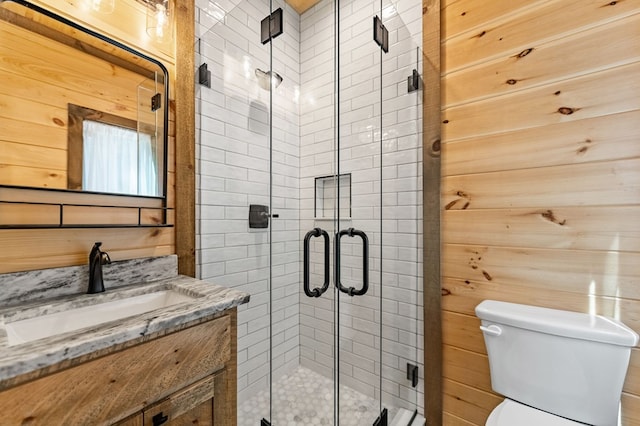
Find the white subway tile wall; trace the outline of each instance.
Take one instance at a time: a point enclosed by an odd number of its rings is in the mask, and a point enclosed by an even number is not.
[[[272,2],[284,10],[284,33],[273,41],[273,62],[270,66],[269,45],[260,44],[260,21],[269,14],[269,1],[197,0],[197,65],[206,61],[212,73],[212,89],[197,86],[197,259],[200,278],[251,292],[251,302],[238,311],[238,386],[240,403],[269,385],[269,302],[271,306],[273,329],[273,365],[276,378],[300,364],[331,378],[333,366],[334,291],[332,287],[322,298],[309,299],[302,292],[302,241],[306,232],[317,226],[335,233],[333,222],[314,219],[315,178],[336,173],[335,108],[334,1],[324,0],[300,16],[281,0]],[[421,2],[414,0],[385,1],[382,12],[378,1],[354,0],[340,5],[340,173],[352,173],[352,220],[343,220],[338,229],[353,227],[366,231],[370,241],[370,291],[360,298],[340,297],[340,367],[342,383],[376,399],[381,396],[379,372],[382,368],[382,397],[385,405],[410,408],[422,405],[422,247],[421,92],[407,93],[407,78],[414,68],[421,70]],[[268,293],[269,261],[269,230],[248,228],[248,204],[269,204],[269,158],[273,160],[272,211],[281,217],[272,220],[272,295]],[[359,288],[362,275],[361,241],[344,236],[342,246],[342,284]],[[254,73],[257,67],[265,71],[272,68],[285,79],[273,92],[273,151],[269,153],[269,92],[260,88]],[[390,52],[382,55],[371,38],[372,17],[380,14],[389,32]],[[312,239],[312,287],[323,284],[322,237]],[[416,392],[406,377],[406,362],[419,364],[421,380]],[[380,324],[380,293],[382,297],[382,330]]]

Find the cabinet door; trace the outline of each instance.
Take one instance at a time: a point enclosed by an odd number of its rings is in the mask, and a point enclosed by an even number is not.
[[[190,386],[171,395],[166,399],[151,406],[143,411],[143,422],[144,426],[158,426],[162,425],[173,426],[183,426],[197,424],[200,426],[204,425],[213,426],[213,406],[214,384],[214,376],[210,376]]]

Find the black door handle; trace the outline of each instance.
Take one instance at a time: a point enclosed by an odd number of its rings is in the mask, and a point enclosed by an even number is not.
[[[367,235],[362,231],[351,228],[348,229],[339,231],[336,235],[335,242],[335,263],[334,261],[335,269],[335,283],[339,290],[351,296],[358,296],[366,294],[369,285],[368,256],[369,258],[368,252],[369,244]],[[353,287],[348,288],[343,286],[340,280],[340,240],[343,235],[347,235],[350,237],[359,236],[363,242],[363,284],[361,288],[357,290]]]
[[[330,253],[329,255],[330,247],[329,236],[327,232],[319,228],[315,228],[307,233],[304,239],[304,254],[303,267],[304,271],[303,276],[303,286],[305,294],[309,297],[319,297],[328,289],[330,278]],[[310,289],[310,263],[309,244],[311,237],[319,237],[324,236],[324,282],[321,288]]]

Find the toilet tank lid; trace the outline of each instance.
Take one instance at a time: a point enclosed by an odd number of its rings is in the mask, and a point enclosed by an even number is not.
[[[549,334],[624,346],[633,347],[638,343],[639,335],[619,321],[604,316],[587,314],[498,301],[492,300],[485,300],[475,307],[476,315],[482,320]]]

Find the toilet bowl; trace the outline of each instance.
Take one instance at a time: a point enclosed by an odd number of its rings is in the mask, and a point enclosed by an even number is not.
[[[573,312],[495,301],[485,300],[476,307],[476,314],[480,319],[489,361],[492,389],[507,399],[494,409],[487,421],[486,426],[574,426],[578,425],[613,426],[618,424],[620,398],[632,347],[637,346],[639,335],[616,319],[597,315]]]
[[[487,420],[486,426],[584,426],[584,424],[551,414],[508,399],[506,399],[494,409]]]

